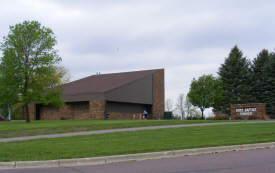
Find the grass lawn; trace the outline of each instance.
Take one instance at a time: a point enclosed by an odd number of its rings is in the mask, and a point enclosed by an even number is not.
[[[27,141],[23,141],[0,143],[1,152],[0,153],[0,162],[15,161],[26,161],[45,160],[62,159],[79,158],[103,156],[114,155],[140,153],[184,149],[206,147],[246,144],[268,142],[275,142],[275,122],[271,123],[236,124],[208,126],[187,127],[164,129],[150,130],[146,130],[131,132],[120,132],[82,136],[67,137],[47,139],[38,139]]]
[[[152,126],[167,125],[186,124],[203,123],[226,122],[231,122],[233,121],[205,120],[190,120],[186,121],[176,120],[107,120],[109,121],[103,120],[46,120],[41,120],[37,121],[31,121],[31,123],[27,123],[24,121],[4,121],[0,122],[0,138],[4,138],[26,136],[30,136],[48,134],[64,133],[73,132],[87,131],[100,130],[111,129],[124,128],[137,127]]]

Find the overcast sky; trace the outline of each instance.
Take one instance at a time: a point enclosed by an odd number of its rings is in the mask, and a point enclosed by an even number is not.
[[[89,0],[16,0],[0,0],[0,43],[4,40],[1,38],[9,33],[9,26],[28,20],[35,20],[40,22],[43,26],[51,28],[57,37],[59,54],[62,58],[62,64],[69,69],[74,81],[75,80],[101,72],[100,74],[164,68],[165,72],[165,99],[174,99],[174,105],[180,93],[188,94],[191,79],[207,74],[217,75],[218,69],[230,52],[231,48],[236,44],[243,52],[244,56],[252,60],[264,48],[274,52],[275,44],[275,1],[269,0],[156,0],[99,0],[95,1]]]

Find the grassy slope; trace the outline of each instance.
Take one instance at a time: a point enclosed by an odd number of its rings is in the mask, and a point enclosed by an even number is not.
[[[0,153],[0,161],[10,161],[43,160],[62,159],[77,158],[103,156],[112,155],[150,152],[193,148],[208,147],[230,145],[245,144],[267,142],[275,142],[275,134],[271,133],[275,131],[275,123],[256,123],[254,124],[243,124],[206,126],[196,127],[188,127],[165,129],[149,130],[145,130],[133,132],[121,132],[93,135],[46,139],[39,139],[27,141],[0,143],[1,152]]]
[[[127,128],[133,127],[154,126],[164,125],[181,124],[207,123],[219,122],[223,122],[221,121],[209,120],[205,121],[205,120],[201,121],[197,120],[184,121],[176,120],[134,120],[136,121],[130,120],[107,120],[109,121],[101,120],[53,120],[45,121],[39,120],[41,121],[31,121],[31,123],[25,123],[25,121],[20,121],[0,122],[0,138],[16,137],[25,136],[30,136],[48,134],[64,133],[73,132],[85,131],[102,130],[108,129]],[[231,121],[222,121],[225,122],[233,122]]]

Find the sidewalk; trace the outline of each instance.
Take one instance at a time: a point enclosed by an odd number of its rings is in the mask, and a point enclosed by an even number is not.
[[[248,122],[236,122],[216,123],[211,123],[191,124],[174,125],[160,126],[155,126],[139,127],[131,128],[115,129],[103,130],[93,131],[75,132],[71,133],[51,134],[47,135],[29,136],[20,137],[10,138],[4,138],[0,139],[0,142],[19,141],[35,139],[44,138],[48,138],[65,137],[81,135],[99,134],[106,133],[118,132],[131,131],[146,130],[155,129],[174,128],[185,127],[196,126],[200,126],[219,125],[233,124],[254,123],[264,123],[275,122],[275,121],[250,121]]]
[[[203,148],[199,148],[180,150],[167,151],[148,153],[135,154],[119,155],[112,156],[94,157],[86,158],[64,159],[56,160],[34,161],[26,161],[4,162],[0,162],[0,170],[7,169],[37,168],[56,167],[82,166],[87,165],[94,165],[114,163],[130,161],[135,161],[166,158],[179,157],[195,155],[214,153],[226,152],[235,151],[256,149],[271,148],[275,148],[275,142],[270,142],[268,143],[263,143],[251,144],[228,146],[213,147]],[[128,131],[132,131],[152,129],[174,128],[183,127],[198,126],[221,125],[231,124],[254,123],[262,123],[275,122],[273,121],[259,121],[255,122],[239,122],[217,123],[193,124],[174,125],[162,126],[139,127],[135,128],[116,129],[93,131],[81,132],[58,134],[32,136],[13,138],[0,139],[0,142],[16,141],[23,140],[28,140],[42,138],[48,138],[63,137],[79,135],[83,135],[96,134],[117,132]]]

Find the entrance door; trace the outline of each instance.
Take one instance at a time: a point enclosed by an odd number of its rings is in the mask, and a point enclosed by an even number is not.
[[[37,104],[36,105],[36,120],[40,120],[40,113],[41,105]]]

